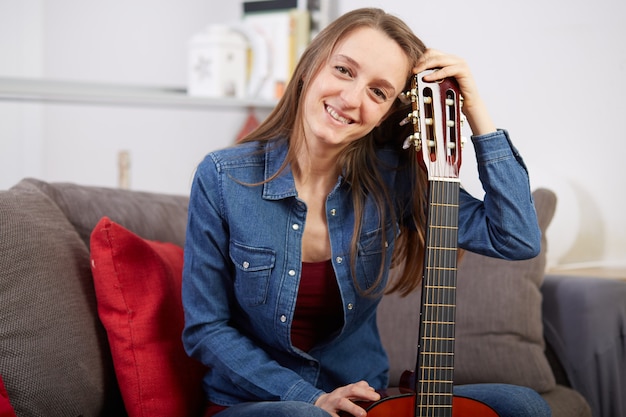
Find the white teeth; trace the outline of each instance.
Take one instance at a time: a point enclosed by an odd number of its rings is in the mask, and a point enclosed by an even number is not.
[[[331,115],[334,119],[340,122],[345,124],[349,124],[352,123],[352,120],[346,118],[341,116],[333,109],[329,106],[326,106],[327,113]]]

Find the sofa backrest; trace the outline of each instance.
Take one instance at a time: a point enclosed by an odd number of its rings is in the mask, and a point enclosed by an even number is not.
[[[118,223],[135,233],[147,239],[173,243],[182,246],[184,242],[187,216],[188,196],[183,196],[80,185],[72,183],[49,183],[34,179],[24,179],[12,189],[37,188],[55,202],[75,228],[84,242],[88,246],[91,232],[100,219],[105,216]]]

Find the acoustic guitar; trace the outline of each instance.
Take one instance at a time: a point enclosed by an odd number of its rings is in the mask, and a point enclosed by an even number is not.
[[[414,125],[413,132],[405,142],[404,148],[414,147],[420,166],[426,171],[428,178],[428,208],[424,267],[422,285],[418,351],[415,370],[404,372],[400,388],[383,392],[379,401],[360,405],[367,410],[368,417],[498,417],[497,413],[487,405],[478,401],[453,395],[457,259],[459,193],[460,185],[459,172],[462,158],[461,113],[462,98],[456,79],[448,78],[440,82],[427,83],[422,78],[433,70],[428,70],[413,77],[410,91],[404,95],[411,100],[412,111],[406,119]]]

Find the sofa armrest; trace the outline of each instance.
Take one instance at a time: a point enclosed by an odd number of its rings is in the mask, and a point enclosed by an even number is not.
[[[589,277],[558,275],[546,275],[542,287],[543,303],[542,307],[545,338],[559,360],[573,388],[582,394],[590,404],[594,417],[626,416],[626,281]]]

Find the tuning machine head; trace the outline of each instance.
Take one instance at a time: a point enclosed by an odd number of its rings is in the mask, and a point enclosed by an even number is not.
[[[413,146],[417,152],[421,150],[421,139],[419,133],[415,133],[408,136],[403,143],[403,149],[407,149]]]

